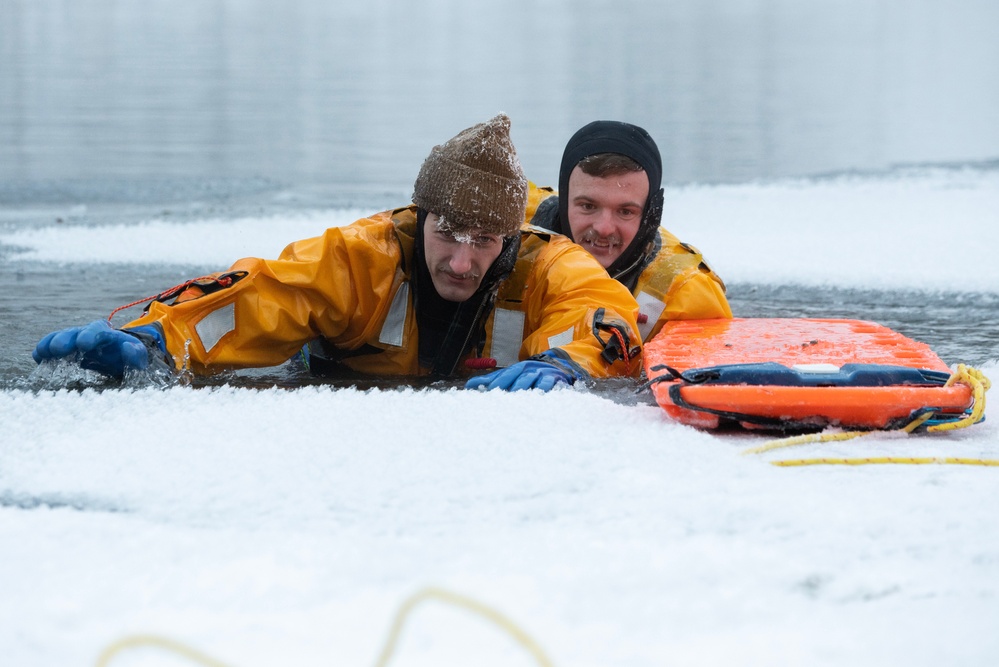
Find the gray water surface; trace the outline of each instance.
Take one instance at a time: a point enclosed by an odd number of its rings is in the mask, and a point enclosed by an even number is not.
[[[663,149],[665,178],[672,182],[733,182],[849,170],[878,170],[902,163],[978,161],[999,158],[999,4],[989,0],[604,0],[368,0],[362,3],[321,0],[149,0],[139,1],[0,0],[0,181],[29,189],[82,180],[268,179],[286,184],[318,183],[347,188],[407,189],[430,146],[502,110],[513,118],[513,137],[529,177],[539,183],[555,183],[562,146],[575,129],[596,118],[627,119],[648,129]]]
[[[541,184],[555,183],[563,144],[578,127],[597,118],[623,119],[645,126],[661,145],[667,183],[763,181],[836,172],[886,172],[901,164],[994,164],[999,156],[999,4],[988,0],[617,0],[455,0],[336,2],[325,0],[153,0],[139,1],[0,0],[0,224],[6,228],[51,225],[75,215],[81,224],[129,224],[160,216],[189,221],[348,205],[380,210],[408,200],[415,174],[432,145],[502,110],[513,118],[513,137],[528,177]],[[48,331],[106,316],[113,308],[201,273],[207,268],[145,265],[138,247],[135,265],[59,265],[13,261],[16,249],[0,247],[0,387],[16,386],[35,369],[29,350]],[[999,357],[999,308],[995,294],[935,294],[729,284],[735,315],[844,317],[876,320],[933,346],[945,361],[978,364]]]
[[[976,367],[999,358],[999,293],[907,292],[813,287],[730,284],[728,293],[734,314],[741,317],[806,317],[863,319],[877,322],[930,345],[947,364],[965,363]],[[25,262],[0,268],[0,329],[4,349],[0,357],[0,388],[46,388],[30,377],[37,367],[29,354],[42,335],[50,331],[107,317],[114,309],[203,273],[194,267],[172,266],[53,264]],[[248,372],[201,382],[208,385],[225,383],[246,386],[283,386],[312,383],[312,379],[290,367],[272,370]],[[350,379],[340,383],[364,386],[394,386],[399,382]],[[137,316],[141,306],[117,316],[115,323],[120,325]],[[95,386],[117,386],[113,382],[91,382]]]

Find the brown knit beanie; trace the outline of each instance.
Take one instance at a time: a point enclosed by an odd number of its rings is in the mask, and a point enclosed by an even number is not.
[[[476,228],[488,233],[511,237],[524,222],[528,185],[509,135],[510,119],[501,113],[490,120],[467,129],[443,144],[434,147],[422,166],[414,186],[413,202],[421,208],[441,216],[441,227],[452,232],[461,232]]]

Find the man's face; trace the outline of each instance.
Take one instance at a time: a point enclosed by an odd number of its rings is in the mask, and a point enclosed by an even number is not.
[[[648,178],[644,170],[605,177],[595,177],[585,173],[578,165],[571,172],[568,183],[568,221],[574,240],[588,251],[607,269],[631,243],[638,231],[649,190]]]
[[[479,286],[484,275],[501,253],[503,246],[503,236],[486,233],[475,228],[455,234],[438,228],[439,216],[429,212],[424,228],[424,242],[426,261],[435,289],[443,299],[459,303],[470,298]]]

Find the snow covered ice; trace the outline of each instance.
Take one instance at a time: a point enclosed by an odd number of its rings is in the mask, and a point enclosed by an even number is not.
[[[0,665],[91,665],[103,648],[128,634],[156,634],[182,641],[230,665],[365,665],[375,660],[399,603],[426,585],[440,586],[496,607],[535,637],[557,665],[991,665],[999,659],[999,530],[996,468],[952,465],[776,468],[768,461],[820,455],[999,457],[998,419],[946,435],[877,434],[858,440],[747,456],[739,454],[764,436],[706,433],[670,422],[656,406],[624,405],[574,388],[543,394],[442,390],[175,388],[0,393]],[[999,171],[928,171],[895,177],[684,188],[667,191],[665,225],[699,247],[727,281],[999,291]],[[126,228],[63,226],[0,231],[0,243],[25,249],[10,261],[127,262],[141,246],[148,262],[226,264],[244,254],[276,255],[285,243],[355,219],[360,211],[332,210],[271,218],[198,221],[204,243],[177,245],[179,223],[156,221]],[[413,613],[393,665],[531,665],[530,656],[493,627],[462,611],[433,602]],[[190,664],[152,649],[134,650],[114,665]],[[945,228],[954,240],[955,256],[944,261],[932,233]],[[982,370],[999,380],[997,359]]]

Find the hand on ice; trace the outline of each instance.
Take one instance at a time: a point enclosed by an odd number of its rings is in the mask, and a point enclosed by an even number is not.
[[[98,320],[83,326],[72,327],[48,334],[37,345],[32,355],[36,362],[80,354],[80,367],[117,378],[122,377],[126,368],[145,369],[149,364],[149,351],[141,338],[125,331],[113,329],[105,320]],[[135,331],[151,338],[161,350],[165,352],[165,346],[158,330],[151,326],[137,327]]]
[[[525,389],[538,389],[542,391],[548,391],[560,384],[572,385],[576,378],[560,368],[542,361],[529,360],[519,362],[503,369],[469,379],[465,386],[470,389],[501,389],[509,391],[515,391]]]

